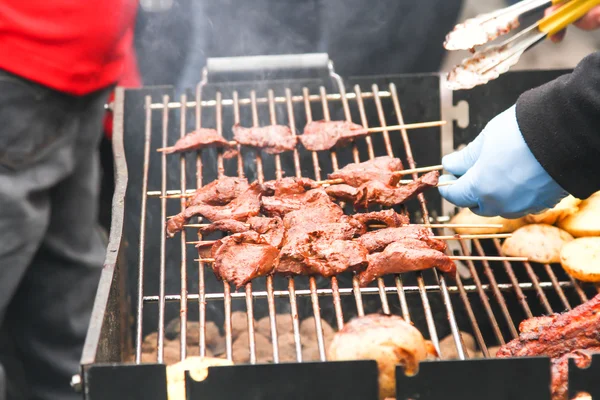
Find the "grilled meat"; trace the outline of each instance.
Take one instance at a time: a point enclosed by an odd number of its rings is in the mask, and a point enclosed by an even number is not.
[[[203,235],[207,235],[214,232],[218,231],[232,233],[240,233],[248,231],[250,229],[249,225],[243,222],[237,220],[231,219],[224,219],[212,223],[205,227],[199,228],[199,232]]]
[[[308,190],[318,188],[321,186],[313,180],[308,178],[287,177],[281,179],[264,182],[265,188],[269,196],[280,196],[302,194],[307,192]]]
[[[357,241],[361,244],[371,253],[381,251],[385,249],[390,243],[401,241],[408,238],[419,240],[427,244],[431,249],[443,252],[447,249],[445,242],[434,238],[426,227],[410,225],[401,227],[381,229],[369,232],[359,237]]]
[[[281,125],[272,125],[261,127],[256,127],[246,128],[237,124],[232,127],[234,138],[239,144],[247,146],[261,148],[270,154],[278,154],[287,151],[291,151],[295,149],[297,142],[297,137],[292,132],[289,127]]]
[[[375,204],[389,207],[400,204],[414,197],[428,188],[437,186],[439,175],[439,171],[432,171],[420,177],[416,180],[408,184],[394,187],[378,181],[369,181],[358,188],[358,192],[354,205],[358,207],[366,208],[370,205]]]
[[[305,148],[310,151],[317,151],[328,150],[336,146],[341,146],[356,138],[366,136],[369,132],[360,125],[347,121],[311,121],[305,126],[304,133],[298,137]]]
[[[292,211],[299,210],[303,207],[305,203],[311,201],[312,198],[316,196],[326,197],[326,193],[312,180],[305,178],[285,178],[280,180],[265,182],[264,186],[271,196],[264,197],[262,201],[262,205],[261,209],[262,213],[268,216],[277,216],[282,217]],[[318,190],[316,193],[311,189]]]
[[[268,243],[275,247],[280,248],[284,239],[285,231],[283,221],[278,217],[269,218],[265,217],[252,217],[247,220],[247,222],[252,230],[262,235]]]
[[[408,238],[390,244],[385,248],[383,252],[376,253],[368,255],[368,265],[366,269],[358,274],[360,285],[364,287],[379,277],[389,274],[423,270],[435,267],[444,272],[454,272],[456,268],[451,259],[446,254],[432,249],[424,242],[416,239]]]
[[[173,237],[175,233],[182,230],[184,225],[194,216],[202,216],[213,222],[226,219],[232,219],[240,221],[244,221],[250,217],[258,215],[260,211],[261,199],[264,188],[256,182],[249,186],[249,188],[238,197],[226,205],[216,206],[203,203],[187,207],[185,210],[167,221],[167,233],[169,237]]]
[[[568,360],[573,358],[578,368],[585,368],[589,366],[591,362],[591,355],[595,352],[600,352],[600,346],[598,347],[594,347],[584,350],[576,350],[563,355],[561,357],[552,359],[551,386],[551,390],[552,400],[568,400]]]
[[[374,222],[378,222],[383,224],[389,227],[398,227],[409,224],[409,220],[407,216],[397,213],[391,209],[379,211],[364,213],[358,213],[352,216],[353,218],[359,221],[363,224],[367,225]]]
[[[231,144],[219,134],[216,130],[207,128],[201,128],[186,135],[182,138],[176,141],[174,145],[163,150],[167,154],[197,150],[210,147],[213,147],[225,149],[223,156],[226,158],[230,158],[237,155],[237,150],[235,145]]]
[[[249,184],[246,178],[230,177],[225,176],[214,181],[196,190],[194,196],[188,199],[187,206],[200,204],[215,205],[225,205],[229,203],[239,196],[249,188]]]
[[[215,261],[212,265],[213,271],[218,278],[225,281],[233,283],[239,288],[255,278],[267,275],[271,273],[279,255],[279,250],[270,244],[263,236],[256,232],[252,231],[239,233],[225,237],[213,245],[212,253]]]
[[[596,347],[600,347],[600,295],[596,295],[593,299],[565,313],[541,319],[536,319],[536,323],[520,324],[521,333],[518,338],[502,346],[497,353],[497,357],[546,356],[554,358],[559,357],[566,353],[576,350]],[[527,330],[523,330],[524,326]]]
[[[358,189],[352,186],[345,184],[335,184],[337,185],[332,185],[325,188],[326,193],[333,199],[338,201],[355,202],[358,194]]]
[[[395,175],[394,172],[400,171],[404,168],[400,159],[387,156],[381,156],[365,162],[348,164],[343,168],[328,175],[328,179],[342,179],[344,183],[353,187],[357,188],[363,184],[372,181],[378,181],[391,186],[396,186],[400,179],[400,175]]]

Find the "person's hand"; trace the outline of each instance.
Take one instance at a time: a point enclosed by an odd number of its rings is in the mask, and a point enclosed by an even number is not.
[[[439,191],[444,198],[460,207],[469,207],[475,213],[482,216],[502,216],[508,218],[516,218],[526,214],[535,213],[553,207],[568,194],[548,174],[538,162],[527,146],[521,133],[516,119],[515,105],[492,119],[475,140],[462,150],[443,157],[442,162],[445,170],[459,177],[452,185],[440,186]],[[455,179],[453,176],[443,175],[439,181],[443,182]]]
[[[596,6],[589,11],[586,15],[577,21],[573,24],[580,29],[588,31],[595,30],[600,28],[600,6]],[[563,30],[549,38],[555,43],[559,43],[564,39],[566,32],[565,28]],[[551,13],[561,6],[553,6],[545,10],[545,16]]]

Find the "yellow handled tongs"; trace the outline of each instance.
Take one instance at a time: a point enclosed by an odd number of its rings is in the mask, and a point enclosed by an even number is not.
[[[497,45],[491,46],[476,52],[449,72],[447,80],[448,87],[453,90],[467,89],[484,84],[496,78],[516,64],[523,53],[546,38],[554,35],[582,17],[595,6],[600,5],[600,0],[570,0],[565,2],[555,2],[561,6],[552,13],[512,37]]]

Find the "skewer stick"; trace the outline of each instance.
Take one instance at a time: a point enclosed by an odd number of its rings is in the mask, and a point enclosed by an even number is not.
[[[528,261],[528,257],[519,257],[497,256],[449,256],[448,259],[455,261],[507,261],[523,262]],[[216,259],[212,258],[201,258],[193,260],[195,261],[209,263],[214,263]]]
[[[492,229],[497,228],[501,228],[504,226],[501,224],[464,224],[442,223],[436,224],[432,223],[430,224],[409,224],[412,226],[424,226],[434,228],[458,228],[471,229],[490,228]],[[205,224],[187,224],[183,227],[192,228],[203,228],[211,225],[207,223]],[[386,225],[376,224],[369,224],[368,226],[372,228],[386,228]],[[462,235],[463,237],[466,235]]]
[[[421,173],[434,171],[443,169],[443,165],[436,165],[434,166],[422,167],[418,168],[408,169],[393,172],[393,175],[400,176],[407,175],[415,173]],[[331,185],[344,183],[344,179],[330,179],[326,180],[316,181],[317,184],[322,185]],[[398,183],[407,184],[413,182],[413,180],[402,180]]]
[[[509,233],[507,234],[481,234],[451,235],[431,236],[432,239],[445,240],[450,240],[473,239],[503,239],[508,238],[513,235]],[[206,246],[214,244],[218,240],[206,240],[204,241],[189,241],[185,243],[190,244],[195,244],[206,245]]]
[[[359,134],[363,132],[371,133],[375,133],[387,131],[405,130],[426,128],[442,126],[446,124],[447,122],[443,120],[426,122],[407,124],[395,125],[384,127],[375,127],[352,131]],[[170,149],[174,146],[168,146],[170,147],[159,148],[155,151],[162,152]],[[232,147],[238,145],[238,142],[234,141],[229,141],[228,144],[232,146]]]

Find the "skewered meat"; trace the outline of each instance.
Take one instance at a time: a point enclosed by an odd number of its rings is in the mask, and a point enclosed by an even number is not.
[[[496,357],[514,357],[543,355],[554,358],[575,350],[596,347],[600,347],[600,302],[600,295],[596,295],[593,299],[565,313],[542,319],[536,319],[537,324],[526,323],[520,326],[521,332],[518,338],[502,346],[498,352]],[[523,331],[524,326],[529,330]]]
[[[396,391],[395,387],[396,365],[403,365],[406,375],[414,375],[418,369],[419,362],[424,361],[431,350],[421,333],[413,326],[400,317],[392,315],[371,314],[366,316],[356,318],[350,321],[338,332],[334,336],[331,344],[328,349],[328,359],[333,361],[352,360],[375,360],[378,366],[379,374],[379,398],[395,397]]]
[[[358,274],[360,285],[364,287],[379,277],[389,274],[423,270],[435,267],[444,272],[454,272],[456,268],[451,259],[444,253],[431,249],[425,242],[415,239],[407,238],[388,245],[383,252],[368,255],[368,265],[366,269]]]
[[[244,221],[250,217],[258,215],[260,211],[261,199],[264,188],[256,182],[250,185],[248,189],[226,205],[217,206],[201,203],[187,207],[184,211],[176,215],[167,221],[167,235],[172,238],[176,232],[181,231],[190,218],[200,215],[213,222],[226,219],[234,219],[240,221]]]
[[[246,178],[230,177],[224,176],[196,190],[194,196],[188,199],[187,206],[196,205],[201,203],[211,205],[225,205],[229,203],[239,196],[249,188],[249,184]]]
[[[262,235],[263,238],[270,244],[275,247],[280,248],[284,239],[285,231],[283,221],[278,217],[269,218],[267,217],[250,217],[247,222],[252,230]]]
[[[401,241],[408,238],[418,240],[427,244],[431,249],[443,252],[447,249],[445,242],[434,238],[426,227],[410,225],[401,227],[381,229],[369,232],[359,237],[357,241],[361,244],[371,253],[381,251],[385,249],[390,243]]]
[[[332,185],[325,188],[326,193],[334,200],[350,202],[355,202],[358,194],[358,189],[352,186],[345,184],[335,184],[337,185]]]
[[[600,352],[600,346],[586,349],[587,350],[578,350],[565,354],[561,357],[552,359],[551,390],[552,400],[568,400],[568,359],[573,358],[578,368],[585,368],[589,366],[591,362],[591,356],[593,352]]]
[[[261,148],[270,154],[278,154],[287,151],[291,151],[295,149],[297,142],[297,137],[292,132],[289,127],[281,125],[272,125],[261,127],[256,127],[246,128],[237,124],[232,127],[234,138],[237,142],[242,145]]]
[[[379,211],[364,213],[358,213],[352,216],[354,219],[359,221],[364,224],[367,225],[374,222],[378,222],[383,224],[389,227],[398,227],[409,224],[409,220],[407,216],[397,213],[391,209]]]
[[[269,192],[268,195],[278,196],[302,194],[311,189],[319,188],[321,186],[310,178],[296,177],[289,177],[280,179],[264,182],[265,189]]]
[[[369,181],[358,188],[358,193],[354,204],[357,207],[367,208],[371,204],[381,205],[390,207],[404,202],[414,197],[428,188],[437,186],[439,175],[439,171],[432,171],[420,177],[416,180],[408,184],[395,187],[388,185],[378,181]]]
[[[267,275],[271,273],[279,255],[279,250],[270,244],[266,239],[256,232],[251,231],[231,235],[219,240],[213,246],[212,253],[215,261],[212,265],[215,275],[220,279],[225,281],[234,283],[237,288],[239,288],[255,278]]]
[[[186,135],[177,141],[173,146],[165,148],[163,151],[168,154],[197,150],[213,146],[217,148],[225,149],[223,156],[226,158],[230,158],[237,155],[237,150],[235,145],[231,144],[219,134],[216,130],[207,128],[201,128]]]
[[[343,168],[328,175],[328,179],[342,179],[344,183],[356,188],[365,183],[371,181],[378,181],[392,186],[396,186],[400,179],[400,175],[395,175],[394,172],[400,171],[404,168],[400,159],[386,156],[378,157],[371,160],[359,163],[352,163],[347,165]]]
[[[304,133],[298,137],[305,148],[310,151],[317,151],[328,150],[336,146],[341,146],[356,138],[363,137],[368,134],[368,130],[357,124],[347,121],[311,121],[305,126]]]
[[[316,196],[326,197],[326,193],[312,180],[304,178],[286,178],[276,181],[270,181],[265,183],[266,190],[274,195],[262,198],[262,205],[261,209],[262,213],[268,216],[277,216],[282,217],[288,213],[295,210],[300,210],[306,202],[310,201]],[[312,188],[319,191],[314,193]]]
[[[225,219],[218,221],[214,222],[205,227],[199,228],[199,232],[203,235],[207,235],[217,231],[233,233],[239,233],[244,232],[249,230],[250,228],[246,223],[231,219]]]

